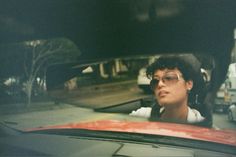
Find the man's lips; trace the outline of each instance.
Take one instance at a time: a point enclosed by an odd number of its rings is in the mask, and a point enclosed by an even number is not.
[[[158,96],[161,97],[165,96],[170,92],[164,91],[160,91],[159,93],[158,91]]]

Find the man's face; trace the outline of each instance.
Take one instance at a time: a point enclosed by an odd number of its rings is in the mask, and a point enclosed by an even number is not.
[[[154,92],[159,104],[162,106],[168,107],[172,107],[184,104],[185,102],[187,105],[188,99],[188,90],[191,90],[193,86],[193,82],[191,81],[185,81],[182,76],[182,73],[177,69],[165,69],[163,70],[159,70],[155,71],[154,76],[153,74],[153,79],[157,79],[154,81],[157,81],[153,84],[153,88]]]

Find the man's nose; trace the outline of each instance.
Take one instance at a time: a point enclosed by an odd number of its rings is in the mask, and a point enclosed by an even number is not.
[[[164,81],[162,80],[164,79],[160,79],[157,85],[158,89],[159,88],[165,85]]]

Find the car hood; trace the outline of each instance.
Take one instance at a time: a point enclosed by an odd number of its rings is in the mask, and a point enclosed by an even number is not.
[[[204,141],[236,146],[236,136],[235,138],[236,131],[232,130],[220,130],[189,125],[181,124],[170,123],[160,122],[128,122],[113,120],[100,120],[102,121],[97,121],[78,123],[71,123],[60,125],[49,126],[37,128],[33,128],[25,130],[26,132],[30,132],[43,130],[60,129],[81,129],[101,131],[123,132],[130,133],[137,133],[142,134],[157,135],[173,137],[188,139]]]

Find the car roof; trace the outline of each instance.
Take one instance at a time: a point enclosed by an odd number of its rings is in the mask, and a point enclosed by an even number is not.
[[[107,57],[149,53],[166,53],[172,52],[177,53],[190,52],[216,54],[224,52],[228,54],[232,44],[233,30],[235,26],[235,1],[231,0],[221,1],[203,0],[169,0],[165,1],[161,0],[148,0],[144,1],[140,0],[136,1],[130,0],[117,0],[113,1],[107,0],[52,0],[48,1],[44,0],[37,1],[27,0],[17,1],[19,0],[2,0],[0,7],[0,42],[5,43],[18,41],[62,37],[67,37],[76,43],[82,53],[82,58]]]

